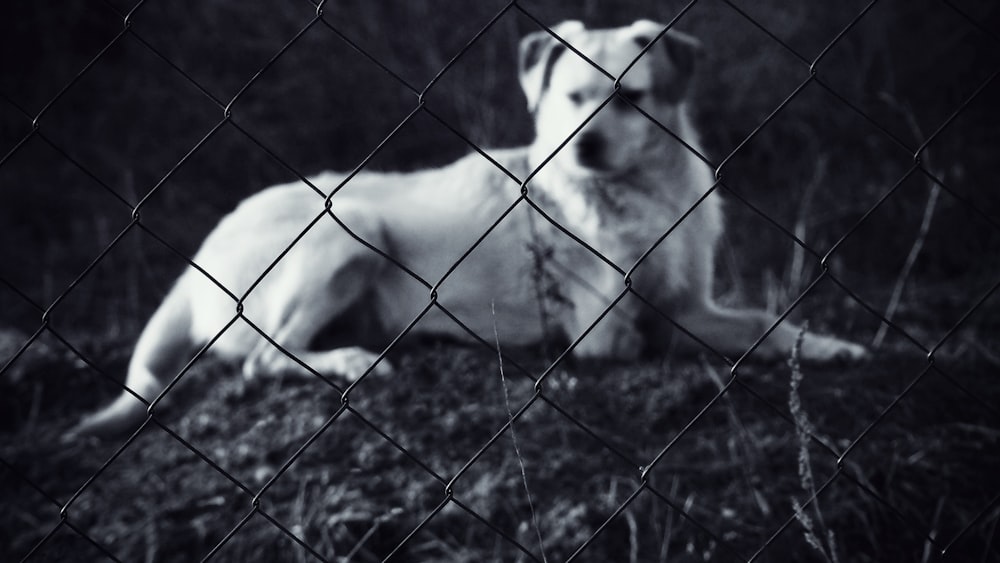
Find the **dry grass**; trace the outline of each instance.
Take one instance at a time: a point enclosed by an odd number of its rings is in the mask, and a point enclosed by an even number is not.
[[[393,381],[365,380],[344,410],[302,455],[289,462],[309,437],[340,410],[339,394],[317,381],[284,379],[246,386],[229,365],[208,360],[196,366],[181,396],[162,421],[202,455],[197,455],[155,426],[148,429],[74,500],[64,524],[33,555],[34,560],[101,560],[101,551],[77,531],[122,561],[186,561],[203,557],[238,528],[214,555],[221,561],[284,560],[378,561],[384,558],[427,517],[434,514],[393,556],[400,561],[542,561],[560,561],[590,540],[577,561],[729,561],[757,556],[759,561],[929,561],[979,516],[950,549],[956,560],[997,561],[1000,553],[995,541],[997,506],[988,504],[1000,492],[998,446],[996,365],[975,353],[938,359],[950,377],[975,392],[973,397],[931,370],[870,431],[866,430],[921,371],[921,358],[902,347],[885,348],[874,362],[854,368],[747,365],[721,398],[677,440],[642,482],[638,468],[653,459],[730,380],[727,368],[705,360],[571,366],[558,372],[515,425],[517,449],[506,433],[466,469],[462,469],[533,395],[532,382],[507,361],[502,381],[496,352],[441,344],[401,354]],[[22,410],[4,418],[1,559],[19,559],[60,523],[59,508],[117,449],[118,443],[60,445],[56,438],[84,406],[74,395],[87,393],[95,380],[53,345],[36,355],[32,348],[3,379],[3,407]],[[125,349],[84,350],[113,358],[111,372],[122,367]],[[448,498],[444,486],[461,471]],[[275,521],[309,548],[292,541]],[[860,436],[840,465],[837,459]],[[258,510],[252,500],[263,489]],[[608,520],[631,497],[626,509]]]

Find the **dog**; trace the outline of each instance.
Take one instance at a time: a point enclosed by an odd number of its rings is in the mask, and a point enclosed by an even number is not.
[[[359,344],[318,351],[308,348],[319,330],[334,321],[371,320],[388,339],[404,330],[469,340],[472,334],[490,340],[495,330],[510,345],[537,343],[557,332],[576,342],[574,357],[631,360],[647,349],[702,344],[731,357],[740,357],[761,338],[776,319],[761,310],[723,308],[713,300],[712,285],[716,246],[725,224],[711,169],[688,147],[699,147],[686,102],[700,46],[694,38],[645,19],[617,29],[588,29],[574,20],[524,37],[519,48],[519,78],[537,133],[528,147],[488,151],[496,165],[475,152],[445,167],[409,173],[323,173],[309,180],[323,195],[301,181],[268,188],[246,199],[211,232],[192,261],[205,272],[190,266],[181,276],[141,333],[128,367],[125,392],[110,405],[82,420],[70,435],[105,435],[129,429],[145,419],[146,407],[132,393],[152,402],[200,348],[210,341],[213,354],[242,360],[244,376],[309,371],[354,380],[369,371],[389,373],[388,363]],[[821,362],[864,358],[865,347],[836,338],[808,332],[801,334],[801,359]],[[757,345],[754,357],[776,359],[790,354],[801,330],[786,320]]]

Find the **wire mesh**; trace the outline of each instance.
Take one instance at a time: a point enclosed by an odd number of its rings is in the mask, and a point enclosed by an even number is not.
[[[892,467],[880,467],[866,448],[889,448],[878,436],[894,416],[927,407],[912,396],[925,386],[941,384],[957,400],[980,414],[975,423],[942,428],[935,436],[950,445],[964,440],[981,449],[981,458],[992,458],[998,440],[995,384],[984,389],[944,350],[974,318],[991,315],[1000,276],[989,257],[981,257],[987,281],[974,297],[960,301],[958,315],[940,332],[913,330],[875,300],[864,284],[836,265],[849,245],[872,235],[872,228],[892,229],[882,213],[915,178],[945,196],[953,213],[985,222],[984,239],[1000,237],[1000,220],[929,164],[931,151],[952,125],[987,97],[1000,67],[992,60],[973,88],[954,97],[945,116],[931,121],[929,136],[913,130],[913,140],[886,124],[829,77],[827,60],[841,49],[880,4],[875,0],[860,7],[810,56],[784,38],[780,24],[761,21],[748,7],[726,0],[713,8],[763,34],[799,74],[788,92],[718,159],[699,153],[662,122],[655,124],[716,171],[712,187],[631,264],[618,264],[549,213],[530,182],[549,159],[526,175],[507,168],[433,101],[448,94],[446,80],[485,40],[516,17],[584,56],[547,24],[542,9],[528,2],[508,1],[462,38],[456,53],[442,62],[427,82],[417,82],[351,37],[351,22],[331,16],[326,1],[310,5],[309,14],[228,97],[186,70],[187,61],[178,60],[146,37],[136,24],[148,11],[147,1],[125,11],[108,4],[121,27],[36,112],[25,109],[14,97],[2,96],[26,130],[0,159],[1,171],[33,142],[48,146],[66,163],[100,187],[125,223],[54,299],[40,301],[20,284],[0,276],[9,294],[40,317],[31,335],[12,349],[0,375],[11,378],[31,360],[31,350],[56,344],[103,383],[129,392],[148,406],[146,419],[69,493],[52,491],[37,467],[22,466],[14,446],[0,454],[7,479],[40,495],[22,523],[35,540],[27,549],[9,554],[27,560],[49,559],[68,532],[111,561],[138,555],[121,549],[123,538],[94,533],[93,503],[112,499],[122,466],[143,467],[151,435],[159,436],[232,491],[220,502],[230,508],[236,522],[214,523],[199,543],[207,547],[194,555],[205,559],[240,559],[250,537],[275,533],[298,550],[277,556],[297,560],[786,560],[793,535],[809,546],[802,552],[823,561],[874,560],[881,556],[854,550],[866,525],[898,530],[924,560],[1000,560],[995,538],[1000,515],[1000,485],[986,476],[997,465],[994,459],[966,459],[979,481],[922,492],[941,501],[929,514],[926,506],[908,502],[894,475],[914,471],[923,461],[892,456]],[[666,422],[668,414],[637,409],[638,427],[656,430],[643,448],[607,426],[603,405],[574,404],[573,352],[626,298],[694,338],[694,334],[630,283],[647,258],[710,194],[722,193],[732,207],[761,222],[810,260],[817,270],[778,307],[775,320],[741,356],[732,358],[702,342],[703,354],[677,373],[697,373],[711,383],[711,391],[689,406],[682,421]],[[402,331],[381,344],[375,360],[355,381],[347,383],[313,368],[284,348],[245,312],[246,300],[317,223],[333,221],[354,240],[427,291],[427,300]],[[418,275],[419,270],[368,240],[339,215],[336,196],[421,118],[437,124],[521,189],[507,208],[482,226],[473,241],[437,279]],[[98,277],[101,267],[140,232],[191,268],[232,300],[233,318],[200,349],[151,402],[128,388],[54,319]],[[618,291],[582,333],[544,341],[544,362],[516,357],[505,352],[500,335],[493,342],[471,328],[445,302],[447,280],[515,211],[570,238],[585,254],[614,270],[622,282]],[[281,253],[267,257],[268,265],[246,291],[228,287],[150,220],[156,202],[191,161],[211,153],[214,140],[234,134],[277,163],[283,172],[315,191],[318,213]],[[270,78],[288,54],[304,48],[306,38],[322,34],[339,40],[384,79],[407,92],[411,103],[404,117],[330,190],[295,166],[289,154],[255,131],[241,104]],[[881,141],[906,152],[910,161],[901,174],[878,188],[874,201],[863,201],[859,211],[823,247],[755,201],[740,185],[738,159],[753,157],[755,144],[786,116],[787,109],[823,91],[839,108],[873,128]],[[102,178],[51,134],[61,123],[49,117],[99,67],[126,43],[139,46],[208,102],[212,116],[204,133],[150,185],[133,198]],[[203,436],[162,413],[161,403],[182,395],[181,383],[209,364],[212,349],[232,326],[243,323],[314,377],[334,400],[320,408],[323,417],[293,434],[272,437],[264,473],[249,477],[232,459],[204,446]],[[790,399],[760,382],[771,373],[752,364],[753,353],[775,328],[812,299],[844,301],[852,312],[904,344],[909,353],[885,356],[894,382],[861,410],[865,413],[840,439],[829,438],[810,420],[795,389]],[[498,423],[474,434],[445,465],[397,425],[385,422],[393,407],[357,397],[365,389],[392,384],[372,372],[416,335],[427,316],[440,313],[461,329],[478,350],[497,357],[501,377],[505,368],[528,387],[503,379],[504,407]],[[423,510],[359,507],[354,521],[330,517],[327,497],[310,499],[307,491],[339,491],[350,509],[350,494],[336,487],[337,475],[322,480],[296,478],[295,468],[313,455],[364,456],[351,450],[319,455],[317,443],[343,443],[330,436],[348,431],[376,436],[391,458],[409,466],[414,484],[379,476],[379,467],[365,467],[368,481],[392,490],[399,499],[420,495]],[[731,506],[704,505],[705,491],[680,492],[686,471],[745,481],[755,511],[739,514]],[[611,491],[599,491],[580,475],[545,469],[546,460],[531,456],[605,458],[614,465]],[[215,499],[169,498],[170,490],[151,495],[159,507],[118,517],[183,521],[207,513]],[[583,452],[556,438],[544,447],[569,450],[558,454],[522,453],[517,441],[531,442],[531,432],[547,424],[550,431],[582,436]],[[1000,42],[989,18],[949,2],[934,3],[995,48]],[[168,536],[179,524],[149,522],[144,528],[147,559],[170,559]],[[766,492],[765,482],[779,479],[769,460],[780,443],[793,435],[791,471],[795,476]],[[755,411],[784,429],[784,436],[755,437],[738,414]],[[517,489],[473,490],[489,482],[489,475],[512,471],[495,459],[517,459]],[[750,468],[719,467],[724,461],[700,454],[685,468],[692,451],[753,451],[744,458]],[[833,504],[862,524],[842,534],[823,519]],[[620,78],[602,69],[616,89],[595,112],[620,99],[654,122],[641,106],[622,97]],[[663,24],[661,35],[684,24],[686,17],[704,6],[690,1]],[[629,393],[652,393],[636,386],[612,388],[607,404],[620,407]],[[460,397],[464,386],[441,375],[442,398]],[[944,504],[959,501],[966,509],[956,521],[943,523]],[[988,349],[974,352],[988,374],[1000,364]],[[565,494],[564,478],[583,480],[575,483],[577,498],[546,495],[546,488]],[[579,525],[581,500],[601,496]],[[66,463],[91,453],[80,445],[67,457],[54,456]],[[468,414],[459,404],[453,412],[458,428]],[[711,448],[700,429],[716,426]],[[551,304],[544,288],[538,290],[543,309]],[[790,372],[801,379],[804,368],[793,362]],[[532,251],[540,264],[546,260],[544,248]],[[240,409],[240,396],[220,408]],[[869,365],[836,369],[875,372]],[[332,528],[351,538],[331,539]],[[482,546],[482,537],[494,537],[495,545]],[[449,416],[446,408],[424,418]],[[156,476],[148,476],[150,490],[156,490]],[[982,348],[989,348],[989,336],[982,336]]]

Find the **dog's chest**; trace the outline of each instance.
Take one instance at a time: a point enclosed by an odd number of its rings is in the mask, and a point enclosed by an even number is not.
[[[572,309],[582,292],[602,300],[611,300],[624,286],[624,275],[655,242],[658,234],[653,226],[649,202],[636,197],[620,201],[601,201],[592,194],[573,194],[556,202],[549,197],[538,197],[537,202],[545,215],[538,214],[529,221],[531,235],[526,246],[530,276],[535,292],[546,299],[550,307],[567,310]]]
[[[664,208],[664,202],[656,200],[649,193],[626,185],[600,184],[582,184],[572,191],[568,190],[558,194],[559,198],[542,198],[543,208],[551,209],[551,217],[566,231],[578,240],[566,246],[559,244],[554,245],[552,253],[574,255],[580,247],[588,254],[595,255],[587,246],[623,269],[627,269],[650,247],[669,225],[665,225],[664,218],[672,215]]]

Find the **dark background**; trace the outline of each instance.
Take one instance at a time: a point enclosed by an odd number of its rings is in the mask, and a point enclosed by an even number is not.
[[[0,66],[0,143],[8,157],[0,168],[0,219],[5,231],[0,276],[44,308],[129,224],[132,209],[223,116],[223,109],[257,71],[308,22],[315,8],[308,3],[193,2],[142,4],[130,18],[131,30],[204,88],[203,92],[129,33],[119,39],[55,103],[48,104],[122,29],[123,2],[20,2],[5,7]],[[818,78],[904,144],[904,148],[816,83],[806,86],[723,170],[723,182],[789,231],[802,216],[807,241],[822,255],[909,169],[917,146],[962,108],[921,154],[929,169],[971,207],[948,195],[942,198],[912,279],[931,284],[962,278],[973,293],[984,290],[996,277],[998,195],[993,182],[999,118],[992,102],[1000,87],[994,80],[966,106],[962,105],[1000,64],[996,35],[997,16],[986,1],[959,4],[980,25],[976,27],[937,1],[877,3],[816,65]],[[418,104],[416,95],[320,24],[308,31],[231,105],[233,120],[301,174],[352,169]],[[701,38],[705,54],[693,103],[708,156],[718,164],[809,76],[809,67],[728,5],[710,1],[693,6],[675,25]],[[296,176],[228,123],[169,177],[142,209],[143,223],[188,255],[217,218],[249,193]],[[498,10],[502,2],[410,2],[399,4],[334,2],[325,7],[325,19],[419,92]],[[525,143],[532,137],[514,65],[518,37],[538,26],[513,10],[492,27],[425,95],[427,105],[475,142],[487,147]],[[160,245],[134,228],[90,277],[92,282],[51,316],[66,328],[93,330],[95,316],[111,325],[145,316],[182,266]],[[927,199],[929,180],[917,172],[847,241],[838,255],[869,285],[884,284],[898,273],[915,237]],[[812,61],[864,7],[864,2],[789,4],[781,2],[736,4],[807,61]],[[729,214],[758,234],[750,245],[737,227],[728,236],[741,282],[759,285],[766,276],[787,285],[791,243],[741,204],[731,204]],[[464,141],[421,113],[387,144],[370,166],[379,169],[411,169],[448,162],[471,149]],[[606,2],[529,2],[525,4],[543,23],[578,17],[590,25],[619,26],[642,16],[670,22],[682,3]],[[7,321],[31,331],[39,314],[3,288],[0,297]],[[811,190],[808,208],[801,208],[805,190]]]

